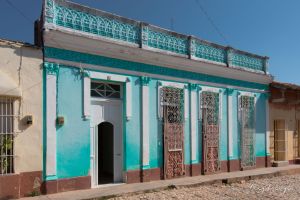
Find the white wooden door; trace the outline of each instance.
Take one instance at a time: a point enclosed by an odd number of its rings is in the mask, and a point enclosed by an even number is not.
[[[113,150],[114,181],[115,183],[119,182],[123,182],[123,177],[122,173],[123,169],[123,145],[122,122],[122,101],[118,100],[100,99],[96,99],[91,101],[91,157],[91,168],[92,182],[92,186],[97,186],[99,181],[98,178],[98,162],[99,164],[98,157],[98,125],[103,122],[110,122],[113,126],[113,134],[114,152]]]

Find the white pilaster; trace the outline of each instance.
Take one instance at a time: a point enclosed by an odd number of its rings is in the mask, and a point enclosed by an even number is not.
[[[44,70],[46,70],[46,77],[45,75],[46,81],[46,176],[55,176],[56,174],[56,110],[57,110],[56,106],[57,86],[56,87],[57,82],[57,78],[56,74],[58,71],[58,65],[57,65],[53,63],[45,63],[44,66]]]
[[[188,118],[188,117],[189,111],[188,113],[189,105],[189,100],[188,87],[185,87],[184,90],[184,117],[186,121]]]
[[[197,115],[197,90],[196,88],[191,90],[191,120],[190,118],[191,126],[191,154],[192,162],[195,161],[196,161],[196,146],[197,140],[196,140],[197,122],[198,124]]]
[[[142,134],[142,138],[143,148],[142,146],[143,151],[142,162],[144,170],[145,168],[149,168],[149,89],[148,84],[150,80],[148,77],[141,77],[142,91]]]
[[[228,153],[229,158],[233,157],[233,109],[233,99],[232,97],[233,89],[227,89],[227,105],[228,105],[227,109],[228,109],[227,113],[227,117],[228,137]]]
[[[90,89],[91,81],[89,76],[84,76],[83,79],[83,116],[85,119],[89,119],[90,117],[90,93],[91,87]]]
[[[130,79],[128,78],[126,81],[126,116],[127,120],[130,120],[132,116],[132,83]]]
[[[162,120],[163,115],[162,111],[163,113],[162,107],[162,103],[160,97],[161,99],[161,94],[160,94],[162,86],[161,82],[159,80],[157,83],[157,109],[158,119],[161,120]]]

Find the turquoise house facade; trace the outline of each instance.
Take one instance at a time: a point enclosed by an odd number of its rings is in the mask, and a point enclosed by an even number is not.
[[[268,137],[268,84],[273,80],[268,73],[268,58],[201,40],[195,37],[180,34],[145,23],[132,20],[63,0],[45,0],[41,19],[44,51],[43,78],[44,147],[43,174],[46,192],[50,193],[76,189],[95,187],[102,184],[122,182],[129,183],[188,176],[192,176],[265,167],[269,166]]]

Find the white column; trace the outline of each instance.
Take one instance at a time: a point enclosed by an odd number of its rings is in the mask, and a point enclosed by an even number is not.
[[[197,142],[196,138],[197,124],[198,123],[197,116],[197,88],[191,88],[191,116],[190,120],[191,124],[191,156],[192,162],[195,161],[196,161],[196,146]]]
[[[90,90],[91,80],[89,76],[84,76],[83,79],[83,102],[84,100],[83,105],[83,115],[84,119],[89,119],[90,117]]]
[[[58,71],[58,65],[57,65],[53,63],[45,63],[44,66],[44,70],[46,70],[46,77],[45,75],[46,81],[46,176],[55,176],[56,174],[56,108],[56,97],[57,93],[56,89],[57,79],[56,74]]]
[[[142,159],[143,169],[145,169],[149,168],[149,89],[148,85],[150,80],[148,77],[141,77],[142,91],[142,132],[143,154]]]
[[[163,115],[162,111],[163,113],[162,107],[162,103],[160,97],[161,99],[160,95],[161,97],[160,91],[161,93],[162,84],[159,80],[157,83],[157,111],[158,119],[161,120],[162,120]]]
[[[228,134],[228,150],[229,158],[233,157],[233,109],[233,99],[232,97],[233,89],[227,89],[227,102],[228,108],[227,106],[228,111],[227,112]]]
[[[130,79],[128,78],[127,77],[126,84],[126,116],[127,120],[130,120],[132,116],[132,84]]]
[[[269,119],[269,104],[268,97],[267,95],[269,94],[266,94],[265,107],[266,105],[266,150],[267,156],[270,155],[270,134]]]
[[[189,111],[188,113],[189,105],[189,94],[188,87],[184,87],[184,117],[186,121],[188,119]]]

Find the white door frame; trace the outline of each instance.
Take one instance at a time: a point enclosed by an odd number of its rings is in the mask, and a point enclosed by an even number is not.
[[[121,174],[123,175],[123,164],[124,158],[123,141],[123,103],[122,99],[115,99],[95,98],[91,98],[91,109],[93,105],[99,105],[104,102],[108,104],[118,104],[120,107],[121,120],[119,126],[121,137],[119,137],[115,138],[115,130],[116,124],[112,121],[105,119],[98,120],[97,122],[94,121],[95,117],[94,115],[93,117],[93,112],[91,111],[90,131],[91,147],[91,161],[90,166],[91,164],[91,184],[92,188],[100,186],[98,184],[98,125],[101,123],[106,121],[114,125],[114,153],[113,157],[114,163],[114,183],[116,183],[120,182],[120,180],[116,180],[115,173],[116,170],[122,170]],[[118,141],[122,144],[121,147],[121,153],[115,153],[115,150],[117,145],[115,141],[117,138],[121,140],[122,141]],[[121,156],[121,166],[117,165],[115,165],[116,157],[117,156]],[[123,177],[122,175],[122,179],[121,182],[124,182]]]

